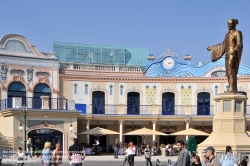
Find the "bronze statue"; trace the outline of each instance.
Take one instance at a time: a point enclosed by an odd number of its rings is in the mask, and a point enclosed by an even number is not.
[[[212,61],[213,62],[217,61],[219,59],[226,53],[225,63],[226,71],[226,75],[228,80],[229,88],[227,92],[230,93],[237,93],[237,76],[240,62],[243,48],[242,34],[241,31],[236,30],[236,25],[238,24],[238,20],[236,19],[230,19],[228,22],[228,28],[229,30],[225,36],[224,41],[220,44],[218,44],[213,46],[209,46],[208,45],[207,50],[211,51]]]

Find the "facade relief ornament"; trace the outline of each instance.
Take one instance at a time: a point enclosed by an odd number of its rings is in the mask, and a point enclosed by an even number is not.
[[[100,86],[96,86],[98,87],[92,89],[91,91],[93,92],[94,91],[101,91],[106,92],[106,89],[100,87]]]
[[[43,76],[41,77],[39,77],[39,83],[47,83],[48,85],[49,81],[48,78]]]
[[[44,127],[51,128],[55,128],[55,125],[53,125],[47,122],[44,123],[39,125],[37,125],[41,128],[46,128]]]
[[[196,91],[196,93],[204,92],[213,93],[213,91],[209,89],[207,89],[204,87]]]
[[[27,76],[28,84],[30,84],[32,82],[33,78],[33,70],[34,72],[33,65],[31,68],[27,68],[26,70],[27,72]]]
[[[132,88],[127,90],[127,93],[132,92],[136,92],[141,93],[143,92],[139,89],[137,89],[134,87]]]
[[[168,92],[177,93],[177,91],[169,87],[167,88],[162,90],[161,93],[163,93]]]
[[[0,71],[0,78],[3,85],[6,85],[7,73],[9,68],[8,67],[8,66],[3,63],[1,66]]]
[[[21,75],[16,75],[18,74],[14,75],[13,76],[13,81],[20,81],[18,82],[23,81],[23,76]]]

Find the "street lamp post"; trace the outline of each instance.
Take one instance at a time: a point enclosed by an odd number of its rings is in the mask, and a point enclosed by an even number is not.
[[[27,105],[25,104],[23,104],[23,108],[24,118],[24,133],[23,131],[24,135],[24,152],[26,155],[26,149],[27,151],[26,146],[26,141],[27,143],[26,138],[26,117],[27,109]]]

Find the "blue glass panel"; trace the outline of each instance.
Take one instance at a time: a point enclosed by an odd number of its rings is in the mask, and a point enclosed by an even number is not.
[[[36,86],[34,90],[35,93],[51,93],[51,91],[50,87],[46,84],[43,83],[41,84],[36,85]]]
[[[8,91],[13,91],[18,92],[16,91],[21,92],[26,92],[26,89],[24,85],[20,82],[14,82],[10,84],[8,88]]]

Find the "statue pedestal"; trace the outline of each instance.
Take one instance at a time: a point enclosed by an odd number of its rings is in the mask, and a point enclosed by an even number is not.
[[[204,141],[200,144],[199,144],[197,149],[199,156],[203,159],[204,154],[204,149],[209,146],[213,146],[216,152],[215,156],[219,159],[222,153],[225,153],[226,146],[231,146],[233,150],[234,154],[236,154],[242,160],[242,154],[246,153],[243,151],[250,151],[250,146],[249,144],[250,140],[250,136],[246,132],[245,104],[247,97],[240,93],[233,94],[227,93],[223,93],[225,94],[220,94],[214,98],[215,102],[216,100],[215,113],[213,120],[213,131],[209,137]]]

